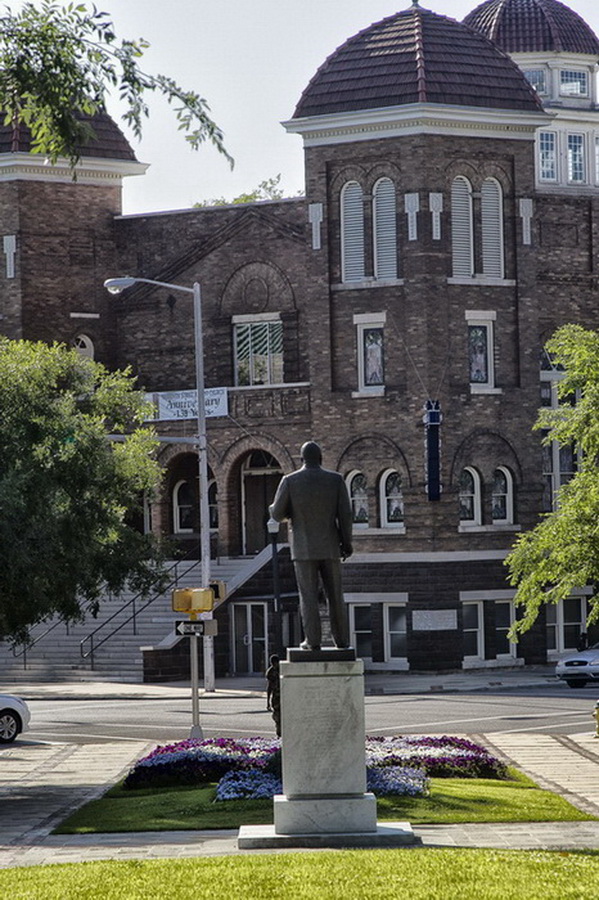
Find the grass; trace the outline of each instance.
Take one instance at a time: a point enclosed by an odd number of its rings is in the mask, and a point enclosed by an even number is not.
[[[234,829],[246,824],[272,824],[273,806],[271,800],[213,802],[214,786],[127,790],[118,785],[109,790],[103,797],[84,806],[61,824],[54,833],[98,833],[140,831]],[[378,800],[378,819],[384,821],[408,819],[412,824],[436,824],[476,822],[575,821],[595,818],[575,808],[558,795],[540,789],[529,778],[514,770],[510,770],[511,780],[501,781],[486,779],[431,779],[431,797],[421,798],[382,798]]]
[[[111,861],[0,870],[0,895],[16,900],[141,900],[200,900],[218,897],[228,900],[287,900],[323,900],[396,900],[399,896],[415,900],[588,900],[599,895],[599,851],[564,852],[440,849],[406,849],[402,850],[356,850],[239,856],[165,861]]]

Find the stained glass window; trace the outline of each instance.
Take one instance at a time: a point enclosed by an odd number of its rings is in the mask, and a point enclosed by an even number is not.
[[[468,325],[469,361],[470,382],[477,384],[489,384],[489,326],[485,325]]]
[[[362,332],[363,340],[363,356],[364,378],[365,386],[379,386],[384,384],[383,334],[383,328],[364,328]]]
[[[369,517],[367,483],[366,478],[360,471],[351,476],[349,482],[349,490],[354,524],[365,526],[368,524]]]
[[[391,471],[386,476],[383,483],[384,505],[384,516],[383,525],[388,525],[397,524],[403,522],[404,516],[404,510],[402,488],[402,482],[400,474],[395,471]]]

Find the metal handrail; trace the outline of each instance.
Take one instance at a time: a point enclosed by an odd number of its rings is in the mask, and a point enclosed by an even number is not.
[[[58,619],[41,634],[36,636],[34,640],[27,642],[16,643],[11,646],[11,652],[14,658],[24,657],[24,668],[27,668],[26,662],[27,660],[27,652],[56,628],[62,625],[66,625],[67,635],[69,632],[69,620]]]
[[[136,603],[145,593],[141,591],[132,598],[84,638],[80,641],[80,654],[83,659],[90,659],[90,668],[94,670],[94,654],[99,648],[123,628],[132,621],[134,622],[134,634],[136,633],[135,626],[137,615],[142,612],[157,599],[162,596],[168,590],[177,584],[179,580],[178,573],[171,581],[161,585],[160,589],[152,596],[141,607],[137,608]],[[133,607],[133,613],[117,626],[97,644],[94,636],[119,615],[129,607]],[[183,557],[163,574],[167,575],[187,559]],[[201,560],[197,560],[187,571],[191,571],[200,565]],[[91,648],[86,652],[83,647],[89,640]]]

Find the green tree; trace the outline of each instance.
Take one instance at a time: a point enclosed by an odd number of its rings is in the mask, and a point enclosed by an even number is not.
[[[60,157],[68,157],[73,167],[79,158],[81,146],[94,135],[87,118],[104,108],[107,95],[113,88],[128,107],[123,117],[137,138],[141,136],[143,118],[148,115],[147,95],[155,93],[163,95],[173,107],[179,129],[185,132],[186,139],[195,150],[207,139],[232,162],[224,147],[222,133],[210,116],[207,102],[196,92],[183,89],[172,78],[160,74],[150,75],[140,68],[139,61],[150,44],[142,38],[135,40],[118,39],[108,14],[82,4],[71,3],[63,8],[48,0],[42,0],[40,4],[26,3],[20,12],[14,14],[8,7],[0,20],[0,105],[8,125],[25,124],[31,131],[33,152],[44,154],[54,163]]]
[[[284,190],[280,187],[281,175],[280,172],[277,176],[263,180],[253,191],[243,193],[229,201],[223,197],[197,202],[194,204],[194,208],[203,208],[217,206],[234,205],[250,203],[266,200],[279,200],[284,199]],[[301,191],[297,196],[302,196]]]
[[[26,640],[29,627],[54,613],[66,619],[79,619],[87,608],[95,614],[103,590],[120,591],[128,582],[134,590],[145,590],[161,574],[160,552],[152,536],[142,535],[128,524],[128,513],[141,505],[143,492],[152,493],[160,481],[160,467],[153,457],[156,442],[150,429],[143,426],[145,402],[128,371],[111,372],[67,347],[0,339],[0,581],[0,636]],[[107,436],[111,431],[129,435],[123,443],[112,443]]]
[[[565,325],[545,345],[555,366],[563,367],[563,377],[558,386],[558,396],[563,403],[556,409],[541,409],[534,428],[548,431],[543,441],[576,446],[579,461],[578,470],[570,481],[559,489],[555,510],[545,515],[534,529],[520,536],[506,561],[510,574],[510,583],[517,587],[515,603],[523,608],[523,615],[514,628],[515,633],[526,631],[535,621],[543,604],[557,602],[570,596],[575,589],[591,585],[594,592],[590,599],[588,625],[599,620],[599,333],[574,325]]]

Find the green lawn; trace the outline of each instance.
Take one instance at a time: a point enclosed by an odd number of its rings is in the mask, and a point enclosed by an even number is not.
[[[179,900],[222,898],[226,900],[339,900],[506,900],[588,900],[599,896],[599,851],[560,852],[441,849],[406,849],[402,850],[356,850],[236,856],[213,858],[159,861],[112,861],[1,870],[0,875],[0,895],[15,900]]]
[[[213,802],[214,786],[127,790],[118,785],[108,791],[101,799],[91,802],[76,812],[56,829],[56,833],[89,833],[174,830],[233,829],[245,824],[272,824],[273,800]],[[510,769],[511,781],[501,781],[486,779],[431,779],[431,797],[423,798],[383,798],[378,800],[378,819],[383,821],[408,819],[412,824],[434,824],[467,822],[556,821],[586,820],[595,818],[573,807],[558,795],[540,789],[521,773]]]

